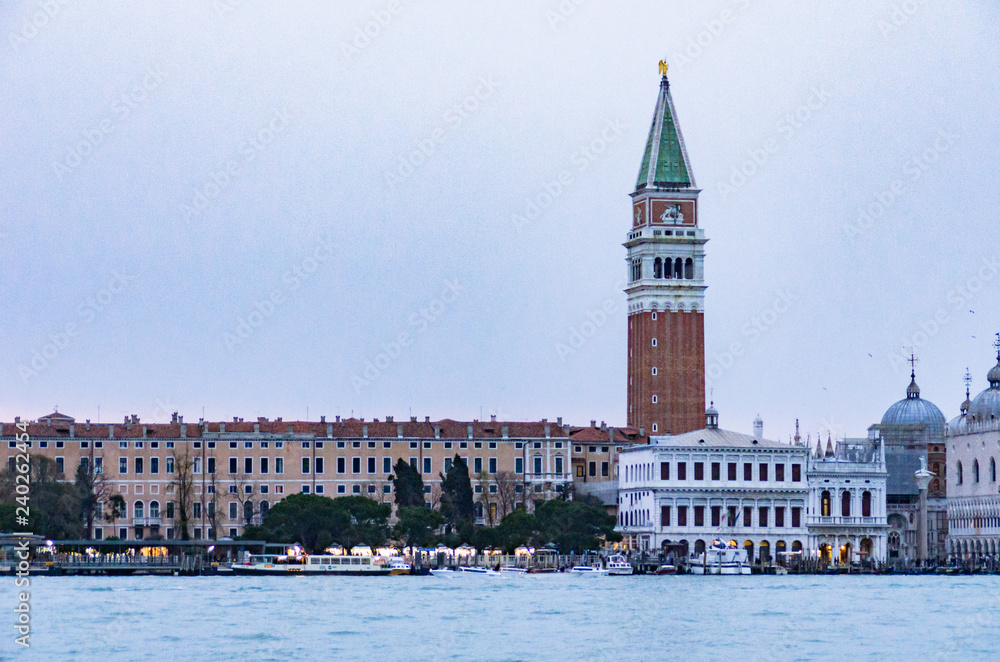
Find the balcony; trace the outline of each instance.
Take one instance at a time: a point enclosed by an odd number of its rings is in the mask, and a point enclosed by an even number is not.
[[[875,517],[847,516],[807,516],[806,520],[807,526],[887,526],[885,518]]]
[[[532,483],[561,483],[572,482],[572,475],[569,473],[535,473],[531,472],[526,474],[526,481]]]
[[[139,517],[133,518],[133,526],[160,526],[162,522],[161,521],[161,517],[157,516],[158,517]]]

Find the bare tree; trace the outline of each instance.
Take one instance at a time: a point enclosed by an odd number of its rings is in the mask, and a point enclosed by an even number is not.
[[[216,471],[209,474],[207,490],[207,495],[203,495],[205,514],[209,523],[211,530],[215,531],[215,536],[218,537],[219,526],[221,517],[219,506],[221,502],[218,489],[219,485]]]
[[[103,458],[96,458],[101,460],[101,466],[96,466],[95,462],[94,449],[91,448],[89,456],[82,458],[75,477],[75,488],[81,517],[85,524],[84,539],[89,539],[93,536],[94,520],[103,515],[104,502],[110,495],[111,491],[108,485],[103,472]]]
[[[517,489],[522,483],[513,472],[501,471],[493,476],[493,483],[496,487],[497,491],[496,496],[496,501],[498,505],[498,520],[501,520],[515,510],[517,502]]]
[[[175,477],[170,484],[177,501],[177,519],[179,530],[177,537],[181,540],[190,540],[188,529],[192,517],[193,493],[193,463],[188,446],[184,444],[184,454],[173,453]]]
[[[255,512],[252,497],[258,493],[258,486],[256,481],[254,481],[250,475],[243,473],[236,473],[231,476],[230,481],[230,496],[235,499],[238,504],[238,518],[243,527],[249,526],[256,523],[254,518]],[[242,511],[242,518],[239,514]]]
[[[483,504],[483,514],[486,521],[489,526],[495,526],[497,518],[494,506],[496,502],[495,495],[490,492],[491,476],[487,471],[483,470],[476,475],[476,480],[481,492],[477,496],[477,500]]]

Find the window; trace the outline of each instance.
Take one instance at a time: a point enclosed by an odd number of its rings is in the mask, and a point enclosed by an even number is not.
[[[248,457],[244,459],[244,474],[253,474],[253,458]]]
[[[670,462],[660,462],[660,480],[670,480]]]
[[[247,449],[252,449],[253,447],[253,442],[251,441],[248,441],[244,442],[244,448]]]
[[[732,527],[736,525],[737,510],[735,506],[727,506],[727,526]]]
[[[229,474],[238,474],[238,458],[230,457],[229,460]]]
[[[677,480],[686,480],[686,462],[677,462]]]
[[[208,457],[207,462],[208,474],[216,474],[216,458],[212,457]]]
[[[990,482],[996,482],[996,464],[995,459],[991,457],[990,462]]]
[[[385,456],[382,460],[382,473],[389,475],[392,471],[392,465],[391,458]]]
[[[275,474],[283,474],[283,458],[279,457],[274,459],[274,469]]]
[[[651,341],[651,346],[656,347],[657,345],[657,340],[654,336]]]
[[[704,480],[704,462],[694,462],[694,480],[699,481]]]
[[[865,491],[862,496],[862,517],[871,517],[871,510],[872,496],[869,491]]]
[[[230,502],[229,507],[229,519],[234,520],[238,518],[238,505],[234,502]]]
[[[261,449],[265,449],[269,448],[269,442],[265,441],[261,441],[260,443],[259,441],[259,446]],[[209,442],[209,448],[214,447],[214,443],[213,442]],[[264,502],[265,504],[268,502]]]
[[[956,466],[957,472],[957,484],[962,486],[963,482],[963,467],[961,462],[959,461]]]
[[[361,474],[361,457],[352,457],[352,474]]]
[[[759,520],[759,527],[768,527],[768,519],[769,507],[760,507],[758,512]]]
[[[310,458],[306,457],[301,459],[301,472],[308,475],[310,467]]]
[[[320,474],[324,473],[324,457],[316,457],[314,460],[314,473]]]
[[[346,492],[346,486],[342,484],[337,486],[337,493],[340,494],[345,494]]]
[[[658,425],[657,423],[653,423],[652,426],[652,432],[658,432]]]
[[[426,456],[423,460],[423,473],[428,474],[432,473],[432,458]]]
[[[694,506],[694,526],[699,527],[704,526],[704,506]]]
[[[474,473],[479,474],[483,472],[483,467],[482,458],[474,458],[473,463],[473,469]]]
[[[150,459],[149,467],[151,474],[159,474],[159,458],[154,457]]]
[[[489,474],[493,474],[497,473],[497,458],[492,458],[492,456],[489,460]]]
[[[144,518],[144,503],[141,501],[136,501],[134,504],[134,512],[133,514],[134,518]]]
[[[743,509],[743,521],[742,526],[749,528],[753,526],[752,521],[752,514],[753,508],[750,506],[745,506]]]
[[[851,517],[851,495],[849,491],[845,490],[842,493],[842,517]]]
[[[666,527],[670,526],[671,506],[661,506],[661,527]]]
[[[792,521],[791,525],[796,528],[801,526],[801,507],[791,507],[792,517]]]
[[[543,467],[542,463],[543,459],[541,455],[537,455],[533,457],[534,471],[535,474],[543,474]]]
[[[316,486],[315,491],[316,494],[323,494],[324,490],[324,486],[321,484]],[[358,491],[358,487],[360,486],[355,485],[355,493],[359,492]]]
[[[165,463],[165,469],[167,474],[174,474],[174,465],[175,461],[173,457],[167,457]],[[214,457],[213,462],[214,464]]]
[[[759,480],[762,482],[766,482],[768,479],[768,465],[763,463],[759,464]]]
[[[310,486],[308,485],[302,485],[301,488],[301,493],[305,494],[309,494],[310,492]]]
[[[95,474],[103,474],[103,457],[94,457],[94,470]]]
[[[269,474],[269,459],[263,456],[260,460],[260,474]]]
[[[589,476],[594,477],[596,477],[597,473],[596,466],[596,461],[590,461],[589,464]]]
[[[128,447],[128,442],[124,441],[120,441],[119,444],[119,448],[122,449],[127,449]]]
[[[775,480],[782,483],[785,479],[784,475],[785,475],[785,464],[775,464]]]
[[[651,372],[653,376],[656,376],[658,374],[657,367],[656,368],[655,366],[651,368]]]
[[[792,464],[792,482],[801,482],[801,464]]]
[[[721,506],[711,506],[711,524],[714,528],[720,526],[721,520]]]
[[[134,441],[134,447],[138,449],[140,449],[144,447],[144,442],[140,441],[136,441],[135,443]],[[62,446],[58,446],[56,447],[60,447]]]
[[[555,473],[559,475],[563,474],[563,456],[555,456]]]
[[[56,457],[57,473],[64,473],[64,457]],[[138,464],[137,465],[140,469],[136,472],[141,474],[141,459],[137,459]]]
[[[165,515],[166,519],[174,519],[174,503],[175,502],[171,501],[166,502]]]
[[[143,474],[143,458],[139,457],[134,459],[134,474]]]
[[[730,481],[735,481],[737,478],[737,466],[735,462],[730,462],[727,466],[727,479]]]
[[[683,527],[687,525],[687,506],[677,506],[677,526]]]
[[[193,465],[193,474],[202,474],[202,458],[198,457],[194,458]]]
[[[752,481],[752,463],[744,463],[743,468],[743,477],[744,481]]]
[[[601,463],[601,474],[604,478],[609,476],[609,463],[605,461]],[[562,458],[557,458],[560,460]]]
[[[120,457],[119,460],[119,474],[128,474],[128,462],[126,457]]]
[[[653,395],[652,398],[652,403],[655,404],[658,402],[658,397],[657,395]]]
[[[193,519],[197,519],[201,518],[201,502],[193,502]]]
[[[231,449],[235,449],[239,447],[238,446],[237,442],[233,441],[232,440],[229,444],[229,448]]]
[[[780,528],[784,527],[785,513],[785,507],[775,507],[775,511],[774,526]]]
[[[342,474],[346,473],[346,458],[342,457],[337,457],[337,473]]]
[[[524,469],[523,462],[523,458],[517,457],[519,458],[515,458],[515,474],[523,474]],[[577,467],[577,474],[579,477],[583,477],[583,466],[581,465]]]
[[[711,479],[715,481],[721,480],[721,463],[713,462],[711,466]]]
[[[275,444],[275,448],[278,449],[282,449],[283,447],[283,442],[281,441],[276,441]]]
[[[823,491],[821,495],[821,513],[820,513],[822,517],[830,517],[832,508],[831,505],[831,496],[829,491]]]
[[[973,465],[973,483],[979,483],[979,464],[976,458]]]

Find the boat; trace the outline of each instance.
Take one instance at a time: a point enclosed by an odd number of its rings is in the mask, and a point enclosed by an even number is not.
[[[596,566],[579,565],[571,567],[568,572],[573,574],[588,575],[607,575],[609,571],[605,568],[601,568]]]
[[[278,575],[282,576],[297,575],[362,575],[366,576],[400,574],[398,570],[394,573],[389,562],[385,558],[374,556],[288,555],[264,554],[250,556],[244,561],[231,564],[232,573],[240,575]]]
[[[633,567],[629,561],[621,554],[612,555],[608,560],[607,565],[607,571],[609,575],[632,575],[634,571]]]
[[[449,567],[443,567],[439,568],[430,568],[430,574],[434,576],[453,576],[458,574],[455,570]]]
[[[739,549],[734,542],[726,543],[720,540],[716,540],[701,554],[694,554],[689,562],[691,574],[738,575],[751,575],[751,568],[748,556],[748,552],[744,549]]]
[[[672,564],[661,564],[654,573],[660,575],[668,575],[677,574],[677,567]]]
[[[776,565],[775,567],[774,565],[775,575],[787,575],[788,573],[788,569],[782,566],[778,565]]]
[[[408,575],[412,574],[412,567],[410,564],[399,558],[392,558],[388,565],[390,571],[389,575]]]
[[[459,566],[458,571],[465,573],[481,575],[497,575],[501,574],[495,570],[474,566]]]
[[[524,574],[528,573],[527,568],[515,566],[504,566],[500,568],[500,573],[517,574]]]

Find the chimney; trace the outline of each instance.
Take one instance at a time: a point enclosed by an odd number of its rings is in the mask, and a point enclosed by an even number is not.
[[[282,422],[282,417],[277,417],[276,420],[276,422]]]
[[[592,419],[590,423],[590,427],[595,428],[596,428],[596,419]]]
[[[614,441],[614,428],[610,426],[608,427],[609,437],[609,442],[613,443]]]
[[[134,414],[132,414],[132,423],[134,424],[138,424],[140,419],[139,419],[138,415]]]
[[[268,421],[267,417],[260,416],[262,417],[258,417],[258,423],[264,423]]]
[[[178,416],[178,424],[183,425],[183,416]]]
[[[496,415],[494,414],[492,415],[491,416],[491,422],[495,423],[496,421]]]
[[[171,423],[174,424],[176,423],[177,416],[178,412],[176,411],[175,410],[172,414]]]
[[[91,423],[90,419],[86,419],[86,429],[88,432],[91,428]]]
[[[429,423],[430,422],[430,418],[431,417],[427,416],[425,418],[425,423]]]
[[[238,417],[234,416],[233,418],[233,422],[235,423],[239,422],[239,421]]]
[[[335,420],[335,422],[341,422],[340,415],[336,415]]]
[[[560,415],[560,417],[557,417],[557,425],[560,427],[564,426],[563,425],[563,419]]]
[[[321,423],[326,423],[326,419],[325,415],[321,415],[320,420]]]
[[[410,422],[412,423],[416,423],[417,421],[417,417],[411,415],[410,418]]]
[[[757,440],[763,440],[763,422],[759,413],[753,422],[753,426],[754,436]]]
[[[604,431],[608,428],[607,427],[605,421],[601,421],[601,430]]]
[[[387,416],[386,415],[385,420],[387,423],[393,423],[394,421],[394,417],[392,416]]]

